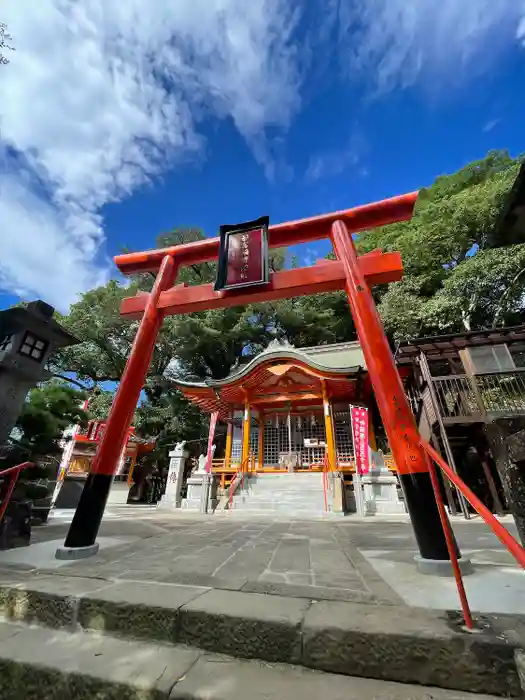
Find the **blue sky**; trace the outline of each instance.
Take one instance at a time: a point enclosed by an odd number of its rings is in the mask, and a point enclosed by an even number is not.
[[[0,307],[19,299],[40,297],[64,310],[77,294],[116,275],[110,259],[125,245],[135,250],[153,247],[156,234],[176,226],[195,226],[214,236],[220,224],[238,222],[267,214],[276,222],[342,209],[426,186],[439,174],[450,172],[496,148],[508,148],[513,156],[525,151],[525,4],[516,0],[326,0],[262,0],[251,5],[244,0],[131,0],[126,4],[87,0],[77,2],[8,0],[3,12],[16,48],[9,65],[0,67],[0,158]],[[301,261],[308,263],[329,249],[323,243],[300,248]]]

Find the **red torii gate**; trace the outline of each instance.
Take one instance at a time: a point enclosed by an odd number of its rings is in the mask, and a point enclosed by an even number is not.
[[[109,492],[129,426],[145,380],[159,330],[165,316],[345,289],[379,409],[395,461],[421,555],[425,559],[449,560],[449,556],[429,475],[428,458],[420,446],[419,434],[370,290],[370,286],[401,280],[403,271],[400,253],[376,250],[358,257],[351,233],[410,219],[419,193],[412,193],[335,213],[270,226],[268,230],[268,247],[283,247],[330,237],[337,260],[324,260],[310,267],[272,273],[269,283],[252,289],[215,291],[211,284],[197,286],[175,285],[178,269],[183,266],[218,260],[220,238],[211,238],[167,248],[115,256],[115,263],[122,273],[156,272],[153,291],[124,299],[120,313],[141,321],[109,415],[105,433],[96,454],[65,542],[72,557],[97,551],[95,542]]]

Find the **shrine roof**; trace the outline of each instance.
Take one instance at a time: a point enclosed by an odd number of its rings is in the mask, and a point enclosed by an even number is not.
[[[191,400],[206,411],[216,411],[225,416],[231,405],[243,404],[245,394],[249,393],[254,403],[280,403],[285,399],[291,401],[311,402],[319,399],[321,380],[325,380],[332,396],[344,397],[352,393],[359,377],[366,373],[361,349],[358,343],[348,343],[307,348],[295,348],[287,342],[273,341],[265,350],[244,364],[233,367],[228,376],[222,379],[210,379],[200,382],[174,381],[175,385]],[[350,358],[356,364],[346,365]]]
[[[345,343],[305,348],[297,348],[286,342],[272,341],[267,348],[244,364],[232,367],[229,374],[224,379],[208,379],[202,382],[187,382],[176,380],[176,384],[184,387],[219,388],[235,383],[239,383],[242,379],[246,378],[255,370],[262,365],[276,361],[290,361],[305,364],[312,369],[324,374],[345,376],[357,374],[365,369],[365,362],[359,343]],[[342,364],[342,360],[350,357],[354,360],[355,364],[350,365]],[[322,358],[323,362],[315,358]],[[336,359],[339,354],[339,363]]]
[[[512,345],[525,343],[525,324],[520,326],[473,330],[460,333],[429,337],[417,338],[400,343],[397,350],[396,359],[397,363],[410,362],[422,352],[430,359],[436,358],[455,357],[459,356],[459,350],[467,347],[503,344]]]

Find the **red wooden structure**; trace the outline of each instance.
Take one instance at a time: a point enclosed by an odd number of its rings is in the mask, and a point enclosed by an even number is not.
[[[167,248],[117,256],[114,261],[122,273],[156,272],[156,279],[151,293],[125,299],[121,309],[123,315],[142,319],[109,416],[105,433],[99,447],[65,543],[66,547],[79,548],[94,544],[117,463],[125,441],[132,416],[145,380],[158,332],[165,316],[338,290],[346,291],[378,405],[398,470],[422,558],[445,560],[449,557],[429,474],[429,459],[421,446],[417,428],[370,291],[370,286],[401,280],[402,264],[399,253],[382,253],[379,249],[358,258],[352,238],[353,232],[410,219],[419,193],[416,192],[340,212],[271,226],[268,230],[268,247],[282,247],[324,238],[331,238],[337,261],[324,261],[311,267],[273,273],[267,285],[241,290],[214,291],[213,285],[189,286],[175,284],[179,267],[218,259],[219,238],[212,238]]]

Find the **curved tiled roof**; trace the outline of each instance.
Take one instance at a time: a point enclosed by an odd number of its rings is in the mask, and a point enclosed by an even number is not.
[[[339,368],[324,365],[314,360],[310,355],[287,344],[272,343],[269,347],[246,364],[234,369],[227,377],[218,380],[208,379],[202,382],[187,382],[179,380],[174,381],[177,385],[187,388],[223,388],[248,376],[255,370],[262,365],[275,360],[284,361],[288,360],[302,364],[322,374],[329,376],[339,376],[343,377],[354,374],[358,374],[363,368],[361,365]]]

